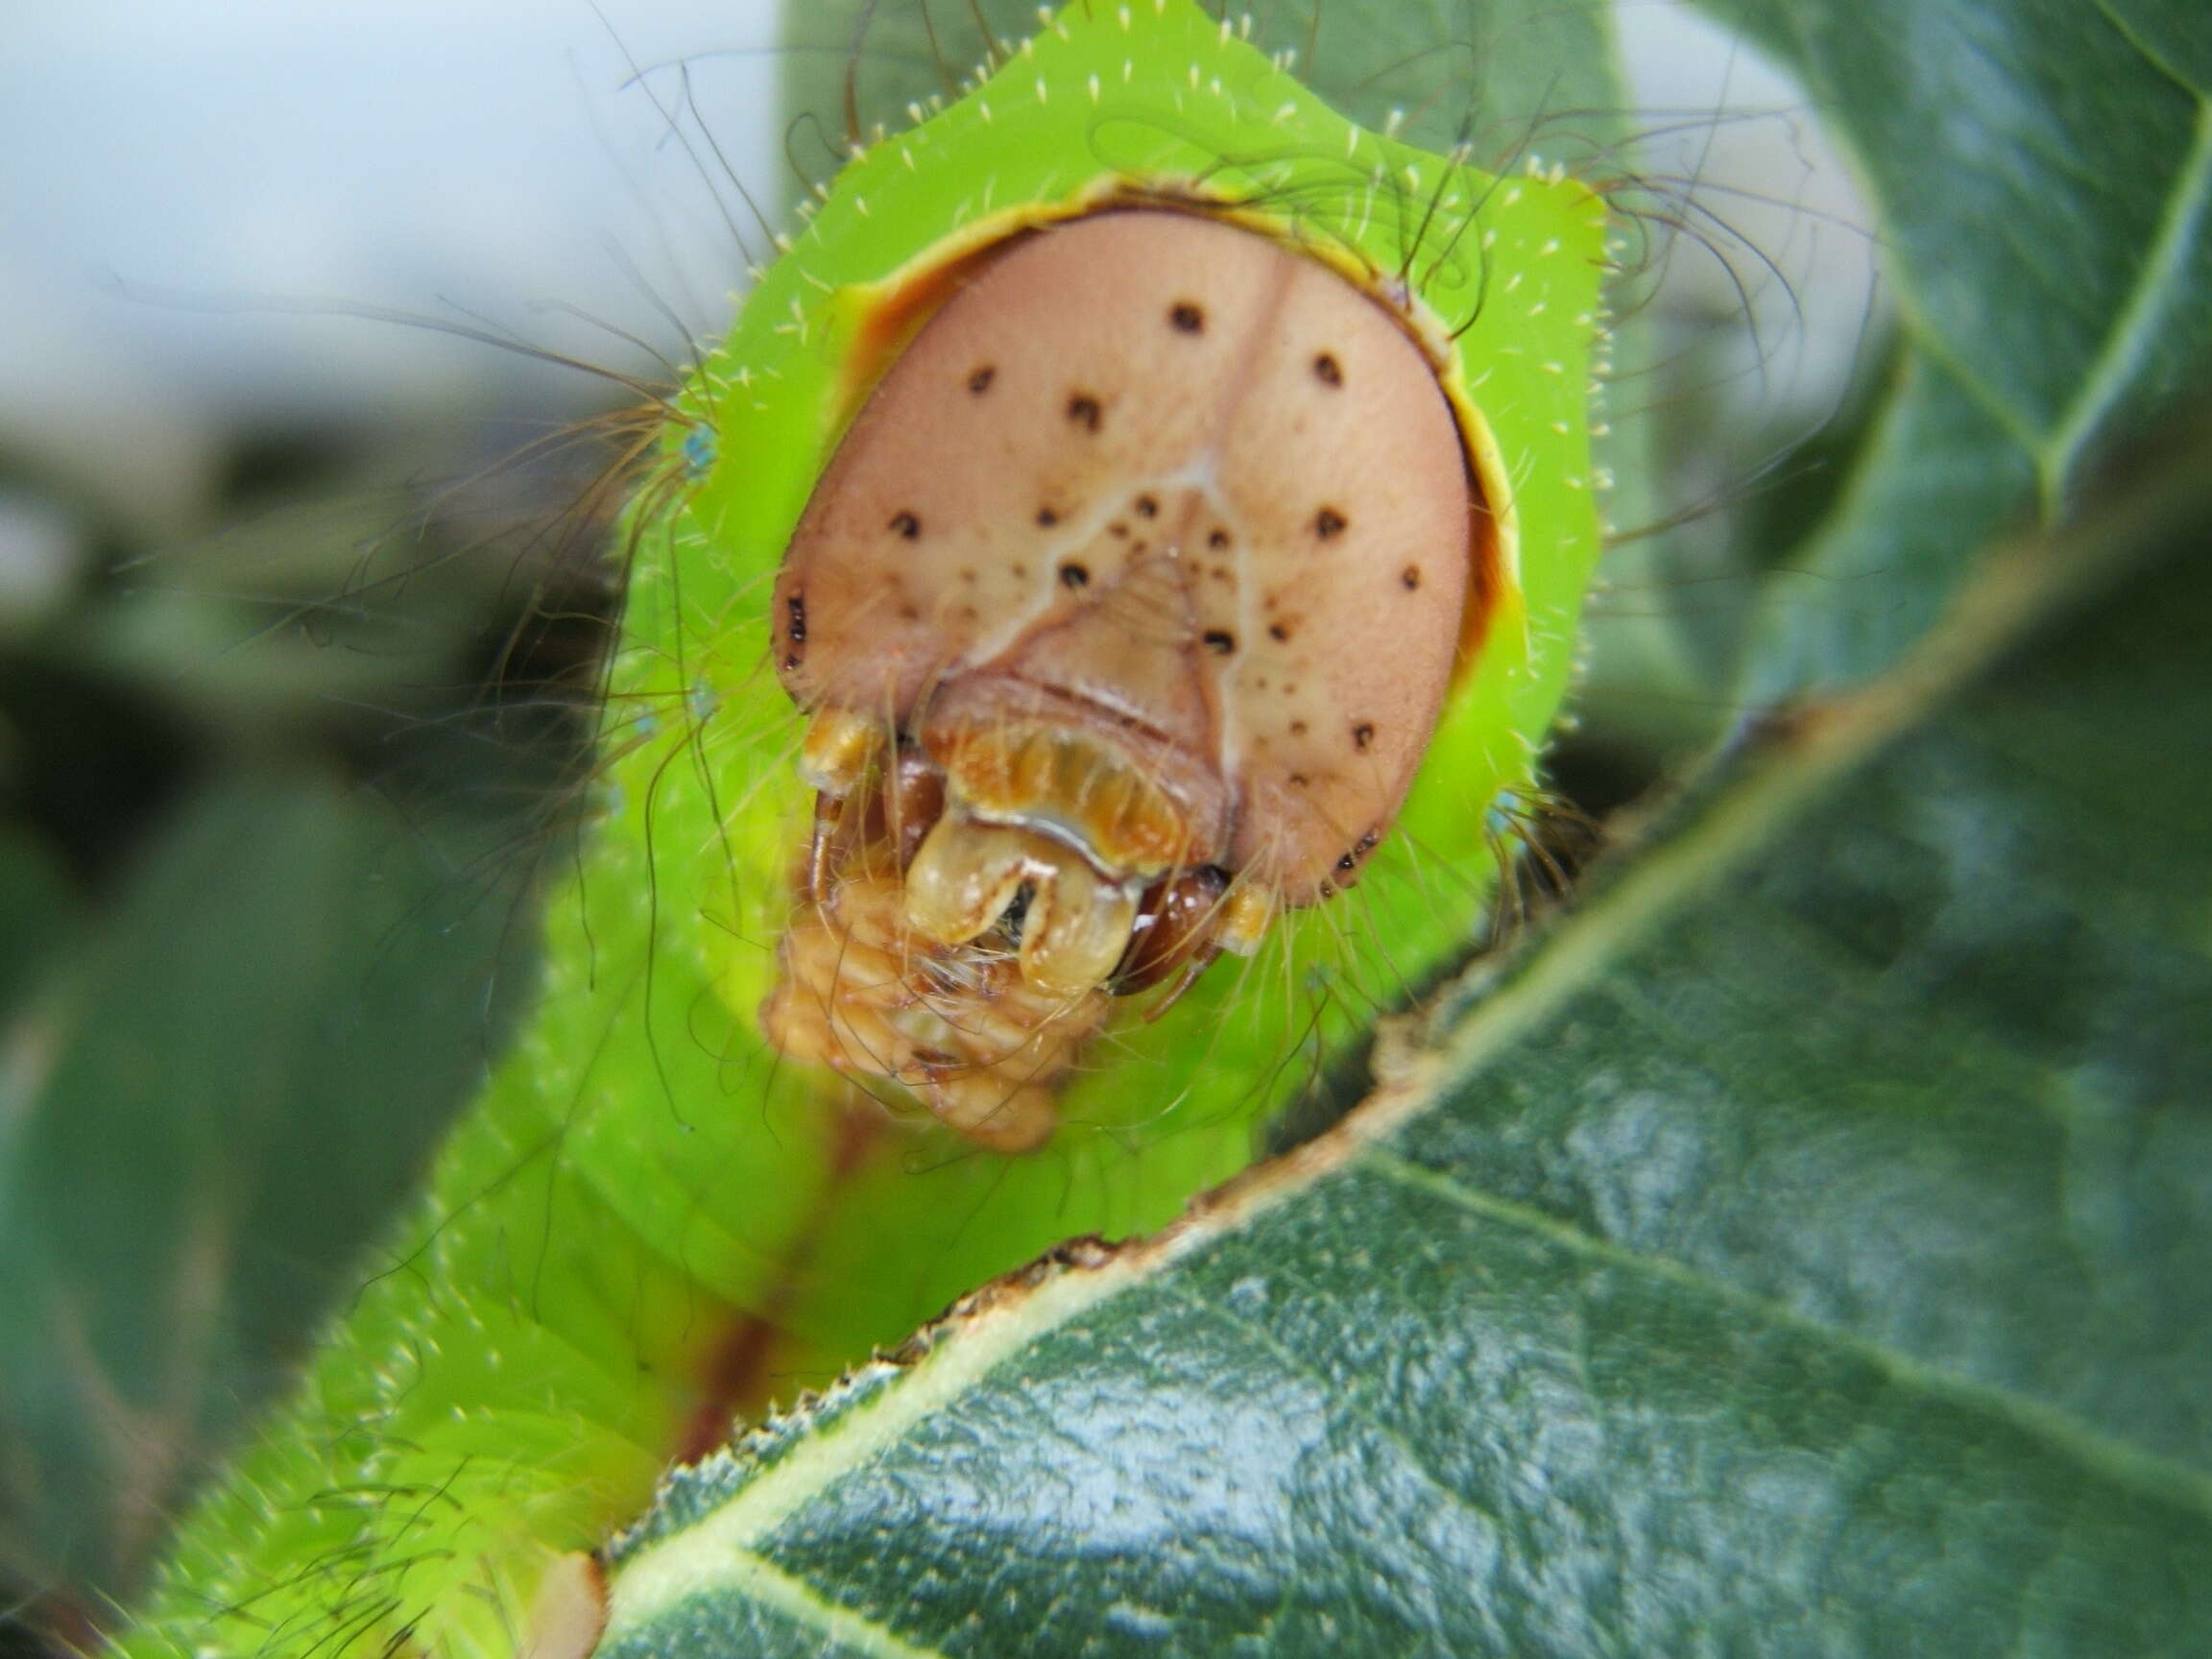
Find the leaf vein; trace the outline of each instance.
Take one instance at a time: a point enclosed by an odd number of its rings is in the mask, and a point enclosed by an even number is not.
[[[1285,1369],[1308,1378],[1344,1415],[1361,1423],[1395,1449],[1426,1485],[1503,1534],[1507,1524],[1503,1516],[1442,1480],[1429,1466],[1429,1459],[1400,1431],[1385,1423],[1354,1382],[1349,1387],[1345,1377],[1329,1373],[1255,1321],[1240,1315],[1224,1304],[1196,1297],[1186,1285],[1173,1286],[1175,1298],[1195,1310],[1217,1317],[1239,1330],[1273,1355]]]
[[[1672,1258],[1628,1249],[1532,1207],[1480,1191],[1448,1174],[1372,1145],[1361,1153],[1358,1163],[1380,1177],[1440,1197],[1477,1214],[1538,1236],[1584,1257],[1647,1274],[1736,1306],[1773,1325],[1784,1327],[1865,1360],[1902,1387],[1941,1397],[1983,1415],[1998,1418],[2028,1437],[2060,1455],[2092,1477],[2193,1511],[2199,1518],[2212,1520],[2212,1478],[2153,1457],[2096,1431],[2056,1407],[1984,1381],[1946,1372],[1866,1337],[1716,1278]]]
[[[2208,209],[2212,209],[2212,101],[2200,96],[2194,139],[2138,277],[2070,408],[2038,457],[2049,517],[2056,517],[2086,439],[2127,390],[2140,364],[2158,342],[2168,316],[2189,290],[2188,255],[2201,238]]]
[[[752,1551],[733,1550],[697,1563],[700,1570],[685,1583],[683,1595],[667,1597],[620,1632],[625,1637],[650,1636],[653,1617],[672,1612],[690,1600],[716,1594],[740,1597],[819,1632],[825,1640],[879,1659],[944,1659],[941,1649],[910,1644],[875,1618],[827,1599],[811,1582],[786,1572]]]

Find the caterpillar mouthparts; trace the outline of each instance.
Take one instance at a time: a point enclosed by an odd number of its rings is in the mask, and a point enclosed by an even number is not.
[[[1483,603],[1494,544],[1475,457],[1410,320],[1308,251],[1191,206],[1117,206],[1015,235],[987,252],[882,374],[829,465],[796,528],[776,586],[776,653],[784,687],[812,717],[800,764],[821,805],[765,1025],[785,1054],[903,1084],[961,1134],[1002,1152],[1031,1149],[1052,1133],[1051,1092],[1121,995],[1173,981],[1170,1000],[1220,951],[1255,951],[1278,909],[1316,904],[1352,882],[1404,801]]]

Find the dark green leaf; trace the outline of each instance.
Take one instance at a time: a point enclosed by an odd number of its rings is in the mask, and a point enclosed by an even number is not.
[[[2200,644],[2212,628],[2211,502],[2194,482],[2086,536],[1994,562],[1926,647],[1867,690],[1815,712],[1722,778],[1451,1032],[1443,1060],[1414,1062],[1353,1120],[1208,1204],[1177,1231],[1002,1289],[941,1330],[903,1373],[880,1365],[808,1412],[677,1479],[619,1564],[613,1653],[2200,1653],[2212,1624],[2212,689]]]
[[[349,1283],[358,1241],[406,1190],[445,1111],[478,1082],[496,1035],[486,1001],[486,972],[512,922],[513,895],[439,862],[460,844],[425,840],[356,792],[310,776],[229,781],[204,793],[160,834],[111,907],[46,959],[44,974],[0,1030],[0,1437],[9,1446],[0,1511],[17,1518],[15,1550],[47,1553],[12,1564],[30,1582],[52,1581],[62,1567],[107,1588],[130,1581],[188,1479],[277,1382],[303,1331]]]
[[[1853,8],[1804,0],[1699,0],[1779,55],[1802,77],[1815,106],[1856,155],[1876,203],[1890,279],[1905,309],[1908,347],[1900,392],[1839,514],[1792,562],[1749,677],[1757,700],[1850,682],[1879,669],[1933,623],[1992,533],[2067,517],[2084,467],[2115,440],[2138,430],[2212,361],[2212,67],[2202,7],[2194,0],[2141,0],[2104,6],[2062,0],[1892,0]]]

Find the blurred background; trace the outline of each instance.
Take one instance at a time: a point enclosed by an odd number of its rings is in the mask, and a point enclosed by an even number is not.
[[[359,1253],[489,1062],[529,979],[529,880],[567,821],[584,722],[575,696],[604,637],[605,446],[574,424],[636,402],[719,328],[762,231],[733,178],[767,216],[831,164],[827,129],[778,108],[778,27],[766,0],[189,5],[174,0],[103,0],[13,12],[0,25],[0,1653],[38,1651],[32,1626],[81,1636],[139,1580],[183,1494],[357,1279]],[[1599,612],[1582,725],[1560,772],[1594,811],[1633,794],[1734,716],[1728,671],[1755,587],[1839,480],[1882,332],[1866,218],[1800,91],[1677,5],[1631,4],[1621,13],[1642,159],[1686,235],[1640,313],[1654,368],[1617,387],[1616,404],[1661,408],[1659,485],[1623,499],[1624,541]]]

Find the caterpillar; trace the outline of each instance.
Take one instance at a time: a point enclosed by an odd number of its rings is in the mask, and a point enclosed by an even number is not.
[[[745,1342],[770,1341],[781,1372],[825,1371],[900,1334],[959,1291],[1072,1232],[1141,1230],[1249,1158],[1253,1124],[1374,1010],[1333,987],[1411,986],[1466,937],[1496,865],[1494,804],[1524,795],[1573,667],[1578,611],[1600,543],[1587,399],[1600,344],[1607,204],[1590,185],[1524,156],[1502,174],[1346,122],[1275,60],[1185,0],[1062,11],[935,115],[862,147],[674,398],[632,507],[624,637],[608,684],[598,821],[573,878],[552,896],[541,1009],[442,1159],[430,1189],[291,1407],[193,1515],[128,1650],[502,1652],[590,1604],[589,1551],[636,1507],[671,1453],[704,1444],[742,1392],[713,1381]],[[1258,384],[1251,456],[1164,438],[1179,408]],[[1159,700],[1109,704],[1109,675],[1181,685],[1187,726],[1168,733]],[[1062,298],[1103,267],[1102,301],[1087,322],[1061,316]],[[917,973],[943,983],[927,1034],[908,1022]],[[1051,635],[1020,676],[974,678]],[[1376,477],[1412,454],[1410,504]],[[1034,441],[1020,466],[951,468]],[[1191,353],[1234,356],[1209,379]]]

